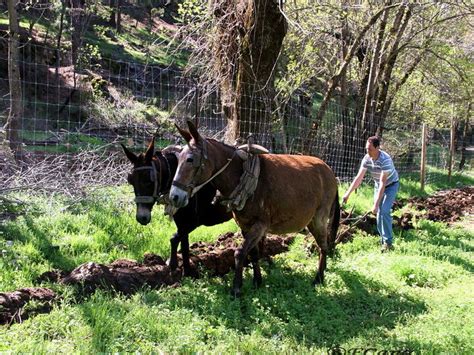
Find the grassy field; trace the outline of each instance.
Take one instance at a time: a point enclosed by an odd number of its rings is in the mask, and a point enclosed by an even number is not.
[[[0,328],[0,352],[53,352],[76,353],[117,352],[180,352],[325,353],[332,347],[395,350],[409,349],[420,353],[474,353],[474,253],[474,236],[466,228],[456,228],[419,219],[414,230],[395,232],[395,251],[389,254],[380,254],[378,236],[360,233],[350,242],[338,246],[337,255],[328,261],[325,286],[316,288],[311,287],[317,260],[317,255],[308,255],[302,237],[296,239],[289,252],[275,257],[273,267],[263,263],[264,285],[257,290],[251,287],[251,270],[246,271],[242,298],[234,301],[229,295],[229,286],[232,275],[223,278],[203,277],[199,280],[185,279],[181,287],[157,290],[144,289],[130,298],[100,290],[87,299],[78,299],[71,288],[48,283],[42,284],[61,294],[62,299],[49,314],[38,315],[22,323]],[[131,189],[125,188],[93,192],[87,200],[71,205],[61,198],[47,199],[28,197],[34,207],[25,215],[0,226],[0,249],[6,249],[6,255],[0,259],[0,292],[6,292],[29,286],[39,286],[34,281],[42,272],[55,268],[69,270],[87,261],[108,263],[118,258],[141,259],[144,252],[150,251],[165,256],[169,255],[169,238],[174,231],[173,225],[162,214],[161,208],[155,209],[151,225],[143,227],[135,221]],[[214,241],[220,233],[238,230],[233,221],[213,228],[200,228],[191,235],[192,240]],[[370,207],[372,187],[365,187],[352,196],[349,205],[363,211]],[[400,198],[420,194],[413,182],[403,180]],[[453,182],[474,185],[473,179],[455,177]],[[428,192],[441,186],[429,185]],[[7,246],[6,240],[13,240],[13,246]]]

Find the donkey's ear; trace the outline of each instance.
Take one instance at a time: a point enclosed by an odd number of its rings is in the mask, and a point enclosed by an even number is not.
[[[137,162],[138,158],[135,154],[128,149],[124,144],[121,144],[122,148],[123,148],[124,152],[129,160],[134,164]]]
[[[186,141],[187,142],[189,142],[192,138],[191,134],[189,132],[182,129],[175,123],[175,125],[179,132]]]
[[[145,161],[147,162],[151,162],[152,159],[154,154],[154,143],[155,137],[153,136],[150,143],[149,144],[145,154]]]
[[[188,120],[187,123],[188,127],[192,137],[195,139],[196,143],[198,143],[201,139],[201,137],[196,127],[193,122]]]

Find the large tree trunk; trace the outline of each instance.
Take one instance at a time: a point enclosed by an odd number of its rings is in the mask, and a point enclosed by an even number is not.
[[[73,31],[71,38],[71,42],[72,64],[74,65],[78,65],[79,51],[81,46],[84,17],[84,10],[82,0],[70,0],[71,14],[71,23]]]
[[[117,16],[116,21],[116,29],[117,33],[120,33],[122,30],[121,19],[122,1],[123,0],[116,0],[116,12]]]
[[[65,0],[61,0],[61,10],[59,27],[57,36],[56,53],[56,66],[55,70],[56,78],[56,84],[59,91],[59,69],[61,65],[61,42],[64,24],[64,17],[66,9],[66,7]]]
[[[116,1],[119,1],[117,0],[110,0],[109,6],[110,6],[111,13],[109,19],[109,25],[115,28],[116,28]]]
[[[20,58],[19,45],[20,38],[19,31],[19,25],[17,15],[16,5],[18,4],[18,0],[8,0],[9,26],[9,33],[8,72],[10,95],[10,107],[8,119],[6,124],[7,138],[10,143],[10,147],[17,160],[21,158],[22,152],[19,131],[21,127],[21,123],[23,110],[22,99],[22,91],[21,87],[19,62]]]
[[[383,16],[380,23],[376,42],[371,60],[370,68],[368,78],[364,102],[364,106],[363,110],[361,126],[366,128],[367,122],[372,119],[375,109],[374,86],[375,88],[376,78],[378,75],[378,68],[380,61],[381,54],[381,50],[387,22],[389,12],[387,10]]]
[[[219,49],[216,55],[222,55],[221,73],[227,71],[221,84],[222,100],[225,115],[227,119],[226,141],[232,143],[245,138],[251,133],[255,135],[256,141],[267,145],[271,144],[270,126],[271,120],[270,114],[273,90],[273,75],[275,66],[287,28],[285,19],[275,1],[261,0],[240,0],[236,3],[232,0],[217,0],[214,14],[222,20],[219,31],[224,41],[218,44]],[[226,28],[227,16],[235,19],[234,35],[228,33],[233,29]]]
[[[390,84],[393,70],[399,51],[399,44],[411,17],[411,13],[410,6],[406,5],[401,5],[400,9],[396,17],[391,31],[393,39],[390,49],[386,54],[387,58],[386,65],[384,65],[382,78],[379,84],[380,89],[376,105],[376,111],[374,117],[374,123],[380,134],[381,132],[384,120],[383,114],[386,113],[385,108],[386,102],[387,104],[388,91]],[[382,72],[382,67],[379,71]]]
[[[368,30],[374,26],[380,16],[395,5],[391,5],[383,8],[376,13],[372,17],[367,24],[366,24],[353,42],[346,56],[340,66],[338,70],[331,78],[328,82],[328,87],[327,89],[316,118],[317,123],[321,121],[328,107],[330,101],[336,88],[339,86],[342,75],[347,68],[351,61],[355,55],[364,37]]]

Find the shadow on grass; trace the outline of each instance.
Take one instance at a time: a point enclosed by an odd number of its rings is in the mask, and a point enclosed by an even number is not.
[[[29,230],[30,230],[34,237],[30,237],[20,236],[20,238],[33,244],[36,250],[40,253],[43,258],[49,262],[54,269],[58,269],[68,271],[72,270],[76,266],[74,261],[72,257],[68,257],[60,250],[59,246],[53,244],[51,240],[52,236],[40,229],[35,222],[34,218],[27,216],[25,220]]]
[[[251,277],[247,276],[244,282],[243,294],[242,298],[235,300],[230,299],[228,286],[223,286],[221,281],[216,283],[216,279],[203,280],[206,284],[206,291],[202,292],[194,286],[181,289],[178,298],[166,293],[156,294],[145,299],[146,304],[167,303],[168,309],[191,309],[202,317],[216,323],[215,326],[223,326],[250,335],[256,332],[269,339],[291,339],[296,343],[307,346],[326,347],[341,344],[354,337],[368,335],[379,328],[393,329],[409,315],[417,315],[427,310],[424,303],[401,294],[394,289],[387,289],[387,285],[368,279],[360,274],[339,269],[331,270],[332,278],[337,279],[336,285],[320,287],[316,289],[311,286],[311,278],[306,274],[294,269],[288,269],[281,265],[276,265],[270,269],[262,287],[256,290],[251,288]],[[215,297],[208,297],[209,289]]]

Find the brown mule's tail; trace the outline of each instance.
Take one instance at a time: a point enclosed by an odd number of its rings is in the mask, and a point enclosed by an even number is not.
[[[334,252],[336,244],[337,233],[340,221],[340,207],[338,191],[337,190],[336,195],[331,210],[331,217],[332,221],[331,222],[329,240],[328,239],[329,252],[332,253]]]

